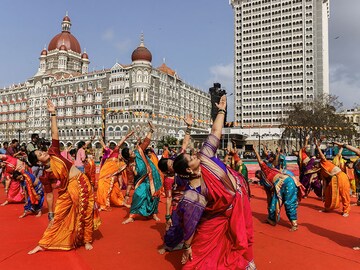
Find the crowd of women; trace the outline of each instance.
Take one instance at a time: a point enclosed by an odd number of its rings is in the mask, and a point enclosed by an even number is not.
[[[256,269],[253,256],[253,228],[250,201],[251,195],[247,168],[238,154],[235,143],[229,144],[224,159],[219,159],[217,152],[220,142],[226,109],[226,96],[222,96],[217,105],[218,112],[210,133],[198,151],[188,150],[193,119],[189,114],[184,120],[187,126],[182,147],[178,152],[171,154],[166,148],[160,161],[149,144],[156,128],[149,121],[149,131],[144,139],[140,139],[133,149],[126,147],[125,143],[135,132],[128,133],[118,144],[112,143],[108,145],[101,141],[103,153],[97,176],[93,152],[89,147],[93,138],[86,142],[81,141],[75,150],[70,146],[60,149],[55,106],[48,100],[48,109],[51,121],[51,133],[52,141],[50,147],[40,147],[36,144],[20,151],[16,152],[16,140],[12,141],[11,149],[0,154],[2,177],[5,185],[6,201],[2,204],[25,202],[24,211],[19,218],[32,214],[36,216],[41,216],[44,201],[47,205],[49,224],[38,244],[29,254],[47,250],[68,250],[83,246],[88,250],[92,249],[93,232],[101,226],[100,211],[108,212],[113,206],[129,208],[129,216],[121,223],[126,224],[131,223],[140,217],[147,217],[159,221],[158,209],[161,193],[166,197],[165,225],[166,229],[160,254],[179,249],[183,250],[181,261],[185,269]],[[347,217],[350,212],[350,194],[356,194],[355,178],[360,176],[360,163],[345,162],[340,152],[333,161],[327,160],[320,148],[320,141],[313,139],[317,149],[317,156],[311,157],[307,154],[309,135],[298,154],[300,177],[296,177],[286,166],[286,159],[280,149],[273,153],[264,148],[265,159],[253,148],[260,168],[255,174],[267,195],[268,223],[275,226],[279,221],[282,204],[291,225],[290,231],[298,230],[297,210],[299,201],[307,197],[311,191],[324,200],[324,212],[339,208],[342,202],[342,216]],[[341,148],[347,148],[360,156],[360,150],[346,144],[335,142]],[[36,135],[31,141],[36,142]]]

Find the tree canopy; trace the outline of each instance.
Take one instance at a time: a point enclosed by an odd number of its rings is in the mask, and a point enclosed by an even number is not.
[[[308,101],[302,103],[294,104],[292,109],[289,113],[287,118],[283,120],[282,128],[284,128],[283,137],[293,137],[303,139],[311,130],[316,137],[323,136],[334,139],[336,138],[346,140],[350,140],[352,136],[356,134],[355,128],[353,124],[348,122],[345,116],[335,113],[342,107],[342,103],[338,101],[338,97],[330,95],[323,95],[314,100]]]

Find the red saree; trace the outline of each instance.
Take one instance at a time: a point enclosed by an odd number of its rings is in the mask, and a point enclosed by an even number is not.
[[[201,154],[201,167],[202,177],[207,187],[207,191],[202,191],[208,202],[193,239],[192,246],[193,260],[187,262],[183,269],[235,269],[256,269],[253,259],[253,252],[252,248],[253,240],[253,231],[252,216],[245,180],[240,174],[230,168],[220,164],[221,161],[214,157],[211,152],[215,152],[216,145],[219,143],[216,137],[210,135],[203,147]]]

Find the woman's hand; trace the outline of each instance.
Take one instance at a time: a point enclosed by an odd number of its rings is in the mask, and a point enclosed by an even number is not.
[[[188,249],[184,250],[182,257],[181,263],[183,264],[187,264],[186,263],[189,259],[191,262],[193,258],[192,255],[192,250],[190,246]]]
[[[148,124],[151,130],[155,130],[155,129],[151,121],[148,121]]]
[[[49,113],[55,113],[56,109],[56,107],[50,99],[48,99],[47,102],[47,108]]]
[[[333,143],[340,147],[344,147],[344,143],[335,142]]]
[[[223,95],[220,99],[219,103],[215,103],[218,109],[221,110],[226,110],[226,103],[227,105],[226,95]]]
[[[133,129],[132,131],[131,131],[125,136],[126,138],[127,139],[132,136],[135,132]]]
[[[187,126],[192,126],[193,124],[192,114],[188,114],[184,119],[184,123],[185,122]]]

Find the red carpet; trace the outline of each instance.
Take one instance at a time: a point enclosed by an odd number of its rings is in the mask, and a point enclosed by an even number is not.
[[[39,218],[29,216],[23,219],[17,219],[23,210],[23,206],[19,204],[0,207],[1,236],[0,255],[0,269],[56,269],[130,269],[181,269],[180,260],[181,252],[168,253],[160,256],[156,251],[162,242],[161,238],[164,232],[164,220],[158,223],[152,220],[143,220],[125,225],[121,224],[129,210],[122,208],[115,208],[110,212],[101,212],[103,224],[95,234],[94,247],[93,251],[85,251],[83,247],[74,251],[64,252],[45,251],[31,256],[26,253],[36,245],[47,225],[47,213]],[[260,187],[252,185],[252,189],[254,196],[251,200],[255,230],[255,261],[259,269],[360,269],[360,251],[354,251],[350,248],[355,245],[360,245],[360,207],[353,206],[349,218],[343,218],[338,212],[328,213],[319,213],[322,203],[314,198],[309,198],[301,202],[299,210],[299,231],[291,233],[288,231],[289,225],[283,208],[281,222],[275,227],[262,223],[266,218],[266,208],[265,193]],[[164,218],[165,201],[163,197],[159,209],[159,218]],[[4,201],[4,190],[1,185],[0,192],[0,202]]]

